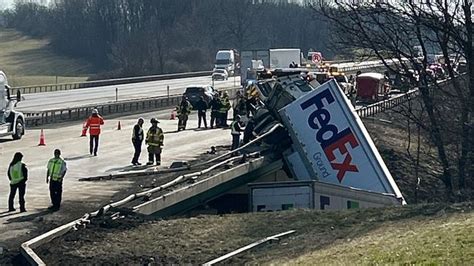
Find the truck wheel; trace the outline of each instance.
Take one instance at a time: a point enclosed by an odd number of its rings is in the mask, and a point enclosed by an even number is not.
[[[14,140],[22,139],[21,138],[24,133],[24,124],[23,120],[19,119],[18,119],[15,125],[15,134],[12,136]]]

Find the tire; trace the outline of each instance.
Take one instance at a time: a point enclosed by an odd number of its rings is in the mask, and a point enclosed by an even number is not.
[[[21,139],[24,134],[24,124],[23,120],[19,119],[18,119],[15,125],[16,131],[15,129],[15,134],[12,135],[12,138],[15,140],[17,140]]]

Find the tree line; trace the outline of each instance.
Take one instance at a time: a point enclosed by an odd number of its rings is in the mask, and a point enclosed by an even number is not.
[[[328,57],[332,55],[327,42],[327,29],[325,19],[314,14],[311,9],[301,5],[289,4],[284,1],[218,0],[176,0],[172,1],[160,0],[61,0],[48,7],[32,3],[17,4],[13,9],[3,13],[6,27],[13,27],[28,35],[49,38],[54,49],[63,54],[85,58],[101,69],[107,69],[108,73],[101,77],[118,77],[203,70],[208,70],[212,68],[216,51],[225,48],[234,48],[240,50],[296,47],[306,51],[310,48],[321,51]]]

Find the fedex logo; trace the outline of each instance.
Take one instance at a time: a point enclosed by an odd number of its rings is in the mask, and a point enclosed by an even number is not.
[[[359,146],[359,144],[352,131],[349,127],[339,131],[335,124],[331,124],[331,115],[329,111],[323,108],[327,105],[329,105],[335,101],[334,97],[331,93],[329,89],[326,89],[299,105],[304,110],[314,105],[317,109],[311,113],[308,118],[308,125],[316,131],[315,139],[321,146],[333,169],[337,171],[337,178],[341,183],[347,171],[353,172],[357,172],[359,171],[356,165],[351,164],[352,157],[348,149],[347,143],[353,149]],[[338,150],[343,155],[344,159],[341,161],[336,161],[335,150]]]

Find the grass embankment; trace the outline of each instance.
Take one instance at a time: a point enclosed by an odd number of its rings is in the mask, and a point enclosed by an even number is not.
[[[474,214],[471,203],[459,205],[432,204],[428,205],[413,205],[401,208],[370,209],[335,212],[311,210],[298,210],[270,213],[254,213],[217,216],[201,216],[194,218],[157,221],[133,226],[128,219],[112,226],[102,222],[93,222],[94,230],[82,230],[71,233],[42,247],[38,251],[45,261],[52,264],[104,263],[109,264],[134,264],[151,262],[169,264],[203,263],[265,237],[293,229],[296,233],[275,243],[265,244],[225,262],[227,264],[242,264],[248,262],[263,264],[305,264],[312,265],[345,264],[349,265],[364,264],[410,264],[415,263],[470,264],[474,263]]]
[[[0,28],[0,70],[3,70],[7,75],[10,86],[20,86],[61,83],[85,81],[92,71],[92,67],[84,60],[73,59],[55,54],[49,46],[48,40],[44,39],[35,39],[27,37],[15,30]]]

